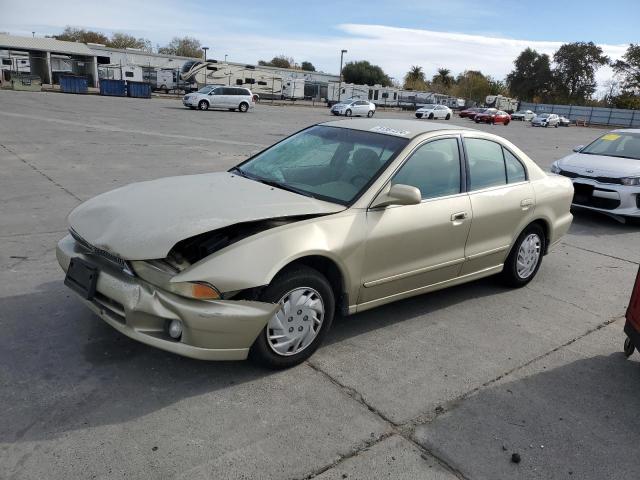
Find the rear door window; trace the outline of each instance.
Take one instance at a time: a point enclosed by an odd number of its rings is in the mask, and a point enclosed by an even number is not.
[[[466,138],[464,140],[469,166],[469,177],[470,190],[477,190],[494,186],[505,185],[507,182],[504,159],[501,145],[495,142],[489,140],[473,138]]]

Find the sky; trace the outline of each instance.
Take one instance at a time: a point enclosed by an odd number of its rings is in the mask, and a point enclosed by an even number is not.
[[[400,81],[412,65],[421,65],[429,78],[439,68],[448,68],[455,74],[468,69],[479,70],[501,80],[512,70],[514,58],[527,46],[551,55],[563,42],[592,41],[601,46],[606,54],[615,59],[620,58],[629,43],[640,43],[640,0],[566,0],[551,2],[492,0],[392,0],[340,1],[336,0],[296,1],[289,0],[253,1],[156,0],[144,2],[132,0],[78,0],[13,2],[9,0],[0,0],[0,31],[13,34],[42,36],[57,33],[68,25],[111,33],[124,32],[149,39],[154,46],[167,44],[174,36],[193,36],[209,47],[208,58],[222,59],[226,53],[231,61],[254,63],[283,53],[299,62],[310,61],[320,70],[338,74],[341,49],[346,49],[345,61],[366,60],[379,65],[393,78]],[[612,74],[606,66],[597,72],[600,87]]]

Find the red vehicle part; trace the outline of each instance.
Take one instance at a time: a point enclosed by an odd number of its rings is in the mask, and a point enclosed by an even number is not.
[[[640,267],[636,278],[630,301],[626,313],[626,321],[624,331],[627,336],[627,340],[625,343],[625,355],[630,356],[633,352],[635,348],[640,348]]]

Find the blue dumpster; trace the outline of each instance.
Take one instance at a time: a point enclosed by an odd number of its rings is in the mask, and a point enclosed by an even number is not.
[[[127,96],[126,84],[125,80],[100,79],[100,95],[115,96]]]
[[[88,81],[87,77],[70,75],[61,75],[60,78],[60,82],[61,92],[67,93],[86,94],[88,91]]]
[[[146,82],[141,82],[127,81],[127,97],[144,98],[151,98],[151,84]]]

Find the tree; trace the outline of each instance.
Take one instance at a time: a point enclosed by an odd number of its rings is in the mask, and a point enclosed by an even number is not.
[[[127,48],[134,48],[139,49],[150,52],[152,49],[151,43],[148,39],[140,38],[136,39],[134,36],[124,33],[114,33],[111,37],[106,44],[108,47],[124,49]]]
[[[451,93],[453,96],[467,98],[480,103],[484,103],[487,95],[491,95],[491,87],[488,78],[479,71],[470,70],[459,74],[456,79],[455,84],[452,88]]]
[[[514,70],[509,73],[506,78],[506,83],[509,89],[510,95],[524,101],[533,101],[536,99],[546,99],[552,87],[552,76],[549,56],[545,54],[540,54],[531,48],[527,48],[520,53],[514,62]]]
[[[316,69],[312,63],[308,61],[303,61],[301,64],[301,69],[305,71],[315,72],[317,70]]]
[[[455,82],[454,77],[450,74],[450,70],[446,68],[439,68],[437,71],[438,73],[432,77],[432,82],[431,82],[433,90],[438,93],[449,94],[451,88]]]
[[[267,61],[261,60],[258,62],[259,65],[276,67],[279,68],[293,68],[295,63],[293,57],[288,57],[282,54],[275,57],[273,57],[271,61]]]
[[[61,34],[53,35],[53,38],[64,41],[68,41],[86,43],[108,44],[108,37],[102,33],[69,26],[67,26]]]
[[[502,95],[507,96],[509,93],[508,89],[504,81],[495,79],[488,75],[486,77],[489,89],[489,95]]]
[[[185,36],[184,38],[174,37],[168,45],[158,48],[158,53],[170,55],[183,56],[187,57],[200,58],[203,54],[200,41],[192,37]]]
[[[574,104],[583,104],[591,98],[596,89],[595,72],[601,66],[607,64],[609,60],[600,47],[591,42],[576,42],[562,45],[553,55],[555,66],[553,70],[554,88],[557,100]]]
[[[615,61],[612,66],[616,74],[621,77],[622,83],[622,88],[624,92],[640,95],[640,44],[630,44],[622,59]]]
[[[392,82],[388,75],[379,66],[370,64],[368,61],[356,61],[354,62],[350,62],[345,65],[342,73],[345,82],[350,83],[372,85],[379,84],[385,86],[391,86]]]
[[[427,90],[427,84],[424,73],[422,67],[415,65],[417,66],[412,66],[405,76],[403,88],[410,90]]]

